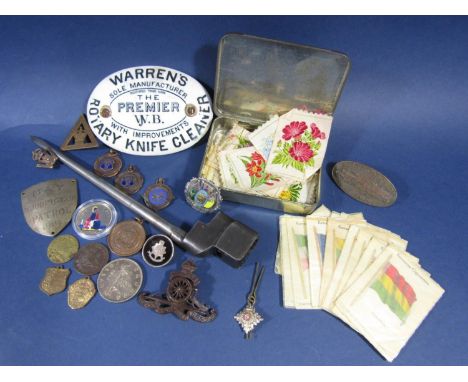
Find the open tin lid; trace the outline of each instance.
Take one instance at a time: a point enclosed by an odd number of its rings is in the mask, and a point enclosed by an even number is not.
[[[301,45],[240,34],[227,34],[219,42],[214,107],[217,115],[234,118],[248,122],[264,122],[272,115],[285,113],[296,107],[305,107],[309,110],[317,110],[332,114],[335,109],[350,68],[349,58],[342,53]]]

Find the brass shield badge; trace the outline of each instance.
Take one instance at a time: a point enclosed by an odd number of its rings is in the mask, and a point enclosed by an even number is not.
[[[77,206],[77,181],[74,179],[58,179],[39,183],[28,188],[21,193],[22,208],[26,221],[31,229],[37,233],[47,236],[56,236],[69,223]]]
[[[49,267],[46,271],[45,275],[40,284],[40,289],[46,294],[50,296],[64,291],[67,285],[67,281],[70,274],[70,270],[68,269]]]
[[[78,309],[82,308],[87,305],[94,296],[96,292],[96,288],[93,282],[90,278],[81,278],[73,283],[68,290],[68,304],[71,309]]]

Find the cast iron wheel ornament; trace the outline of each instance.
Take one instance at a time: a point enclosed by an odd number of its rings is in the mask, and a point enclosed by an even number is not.
[[[139,303],[144,307],[153,310],[157,313],[163,314],[172,313],[176,315],[179,319],[185,320],[192,319],[198,322],[209,322],[215,319],[217,315],[216,310],[201,303],[196,299],[197,290],[196,286],[200,283],[200,279],[195,275],[196,265],[193,261],[185,261],[182,265],[182,269],[171,273],[168,285],[165,293],[161,295],[144,292],[140,293],[138,299]]]

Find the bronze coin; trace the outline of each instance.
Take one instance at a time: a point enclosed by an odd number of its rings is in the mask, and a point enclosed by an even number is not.
[[[390,180],[381,173],[373,168],[358,162],[350,161],[343,161],[334,165],[332,172],[333,179],[341,190],[351,197],[361,202],[372,206],[381,207],[387,207],[391,205],[396,201],[397,195],[397,190]]]
[[[93,243],[84,246],[80,248],[75,256],[74,265],[76,270],[81,274],[88,276],[93,275],[99,273],[104,266],[109,260],[109,252],[106,246],[102,244],[98,243]]]
[[[111,251],[117,255],[125,257],[133,255],[141,250],[146,238],[146,233],[142,223],[136,220],[125,220],[114,226],[108,237],[108,245]]]

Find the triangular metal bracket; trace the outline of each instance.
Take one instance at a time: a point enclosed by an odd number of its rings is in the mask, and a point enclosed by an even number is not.
[[[73,150],[93,148],[99,147],[98,142],[89,125],[84,115],[81,115],[62,145],[60,147],[62,151],[66,151]]]

